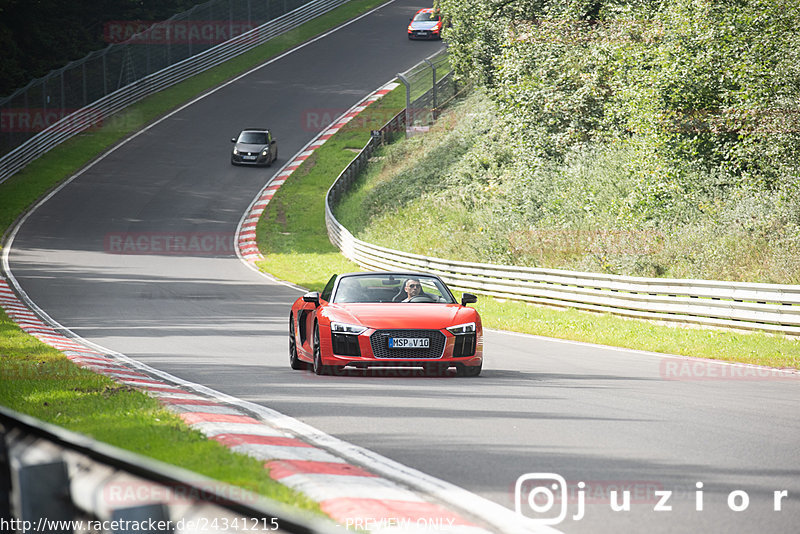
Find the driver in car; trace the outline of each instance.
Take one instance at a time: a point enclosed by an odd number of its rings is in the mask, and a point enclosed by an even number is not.
[[[420,281],[417,279],[408,279],[405,284],[404,289],[407,295],[407,297],[400,302],[409,302],[413,298],[422,294],[422,289]]]

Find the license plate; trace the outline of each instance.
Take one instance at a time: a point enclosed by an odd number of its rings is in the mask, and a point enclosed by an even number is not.
[[[389,348],[429,348],[430,344],[429,338],[388,338],[388,344]]]
[[[257,156],[243,156],[243,159],[246,160],[256,160],[257,158]]]

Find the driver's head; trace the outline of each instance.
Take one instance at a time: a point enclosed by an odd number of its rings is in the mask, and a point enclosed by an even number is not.
[[[404,289],[409,298],[419,295],[422,291],[421,285],[419,279],[410,279],[406,281]]]

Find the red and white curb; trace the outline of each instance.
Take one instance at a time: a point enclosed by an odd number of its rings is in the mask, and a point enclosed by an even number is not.
[[[189,384],[120,355],[108,354],[77,342],[46,323],[28,308],[16,295],[5,280],[0,279],[0,304],[8,316],[26,332],[60,351],[75,364],[156,397],[166,407],[177,414],[189,426],[235,451],[262,460],[274,480],[303,494],[320,505],[321,509],[340,525],[348,529],[376,532],[439,532],[473,534],[491,532],[476,525],[476,521],[428,496],[348,461],[336,453],[310,443],[287,428],[265,422],[247,410],[198,391]],[[275,412],[274,423],[282,417]]]
[[[344,126],[352,120],[371,104],[378,100],[398,86],[397,82],[390,82],[369,95],[342,115],[331,125],[325,130],[319,134],[288,162],[259,193],[246,211],[237,228],[236,243],[237,253],[245,262],[252,263],[263,259],[256,242],[256,227],[259,220],[266,207],[278,190],[314,151],[321,146]]]

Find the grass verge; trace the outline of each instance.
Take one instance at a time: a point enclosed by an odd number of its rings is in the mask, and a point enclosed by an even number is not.
[[[317,504],[272,480],[260,460],[230,451],[227,447],[207,438],[198,431],[189,430],[178,416],[164,409],[158,401],[142,392],[75,365],[61,353],[24,332],[0,309],[0,404],[16,410],[119,447],[185,468],[223,482],[229,483],[312,512],[321,513]]]
[[[267,206],[256,228],[258,245],[265,259],[257,264],[260,269],[282,279],[287,280],[313,290],[321,290],[333,273],[359,271],[358,266],[345,258],[329,241],[325,223],[325,195],[335,179],[369,140],[371,130],[379,128],[405,107],[405,88],[401,85],[367,108],[320,147],[304,162],[280,188]]]
[[[800,340],[787,336],[678,326],[569,309],[560,309],[483,297],[476,305],[486,327],[570,340],[680,355],[785,368],[800,368]],[[345,259],[328,240],[324,218],[324,194],[354,155],[352,150],[364,146],[369,135],[369,131],[357,132],[357,127],[343,129],[316,151],[280,189],[269,205],[257,227],[257,237],[264,260],[257,265],[264,271],[312,290],[321,290],[331,274],[359,270],[357,265]],[[351,231],[365,229],[363,214],[366,194],[378,181],[388,179],[380,173],[383,164],[392,164],[384,148],[375,153],[372,163],[356,182],[350,193],[335,210],[338,219]],[[362,123],[370,121],[372,116],[385,117],[384,107],[393,110],[402,108],[402,86],[362,113]],[[391,228],[392,234],[383,236],[387,242],[396,242],[397,229],[408,225],[402,218],[412,213],[407,210],[384,227]],[[419,136],[400,143],[425,144]],[[418,150],[405,150],[404,154],[425,153],[425,147]],[[433,217],[447,217],[446,212]],[[399,243],[391,248],[402,248]]]
[[[0,310],[0,404],[69,429],[87,434],[101,441],[164,461],[308,510],[319,512],[318,505],[270,479],[261,461],[236,453],[196,431],[188,429],[178,417],[162,408],[158,402],[144,394],[74,365],[59,352],[22,331]],[[0,186],[0,235],[5,235],[20,216],[45,194],[110,148],[163,115],[225,81],[358,15],[382,4],[386,0],[354,0],[226,63],[149,97],[106,120],[101,128],[76,136],[33,162]]]

